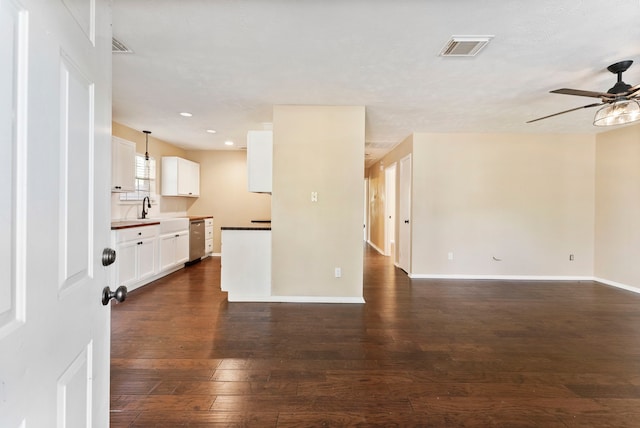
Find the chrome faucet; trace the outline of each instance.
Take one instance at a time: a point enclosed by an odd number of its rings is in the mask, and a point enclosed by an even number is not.
[[[145,200],[147,203],[147,208],[151,209],[150,198],[147,196],[145,196],[142,203],[142,209],[141,218],[144,219],[145,219],[148,213],[145,208]]]

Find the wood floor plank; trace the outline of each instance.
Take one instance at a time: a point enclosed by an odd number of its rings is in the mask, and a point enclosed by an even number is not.
[[[640,295],[588,281],[494,281],[410,279],[387,258],[365,246],[364,305],[317,304],[229,303],[220,289],[220,258],[209,258],[130,293],[125,303],[112,306],[111,427],[302,427],[306,426],[411,427],[638,427],[640,412]]]

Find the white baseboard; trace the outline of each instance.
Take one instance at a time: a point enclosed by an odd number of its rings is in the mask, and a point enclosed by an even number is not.
[[[457,274],[409,274],[410,279],[447,279],[480,280],[506,280],[555,281],[593,281],[594,277],[584,276],[558,276],[536,275],[479,275]]]
[[[590,276],[557,276],[535,275],[475,275],[443,274],[408,274],[409,278],[414,279],[446,279],[469,280],[507,280],[530,281],[593,281],[614,287],[640,294],[640,287],[637,287],[601,278]]]
[[[636,293],[640,294],[640,288],[620,283],[617,282],[595,277],[593,280],[601,283],[606,285],[622,289]]]
[[[386,256],[386,255],[383,250],[378,247],[369,240],[367,243],[369,245],[381,254],[381,255]]]
[[[338,297],[316,296],[241,296],[236,295],[227,297],[229,302],[260,302],[283,303],[320,303],[343,304],[361,304],[365,303],[364,297]]]

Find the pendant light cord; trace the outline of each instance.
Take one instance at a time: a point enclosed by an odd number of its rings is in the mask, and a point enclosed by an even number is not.
[[[149,161],[150,157],[148,151],[148,137],[151,132],[152,131],[144,130],[141,132],[145,133],[146,139],[146,145],[145,150],[146,148],[145,155],[145,160],[148,161]]]

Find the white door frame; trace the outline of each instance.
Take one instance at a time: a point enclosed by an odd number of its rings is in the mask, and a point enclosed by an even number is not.
[[[394,163],[385,168],[385,203],[384,226],[385,234],[384,249],[386,257],[392,255],[392,243],[395,248],[395,233],[397,220],[396,219],[396,170],[397,163]]]

